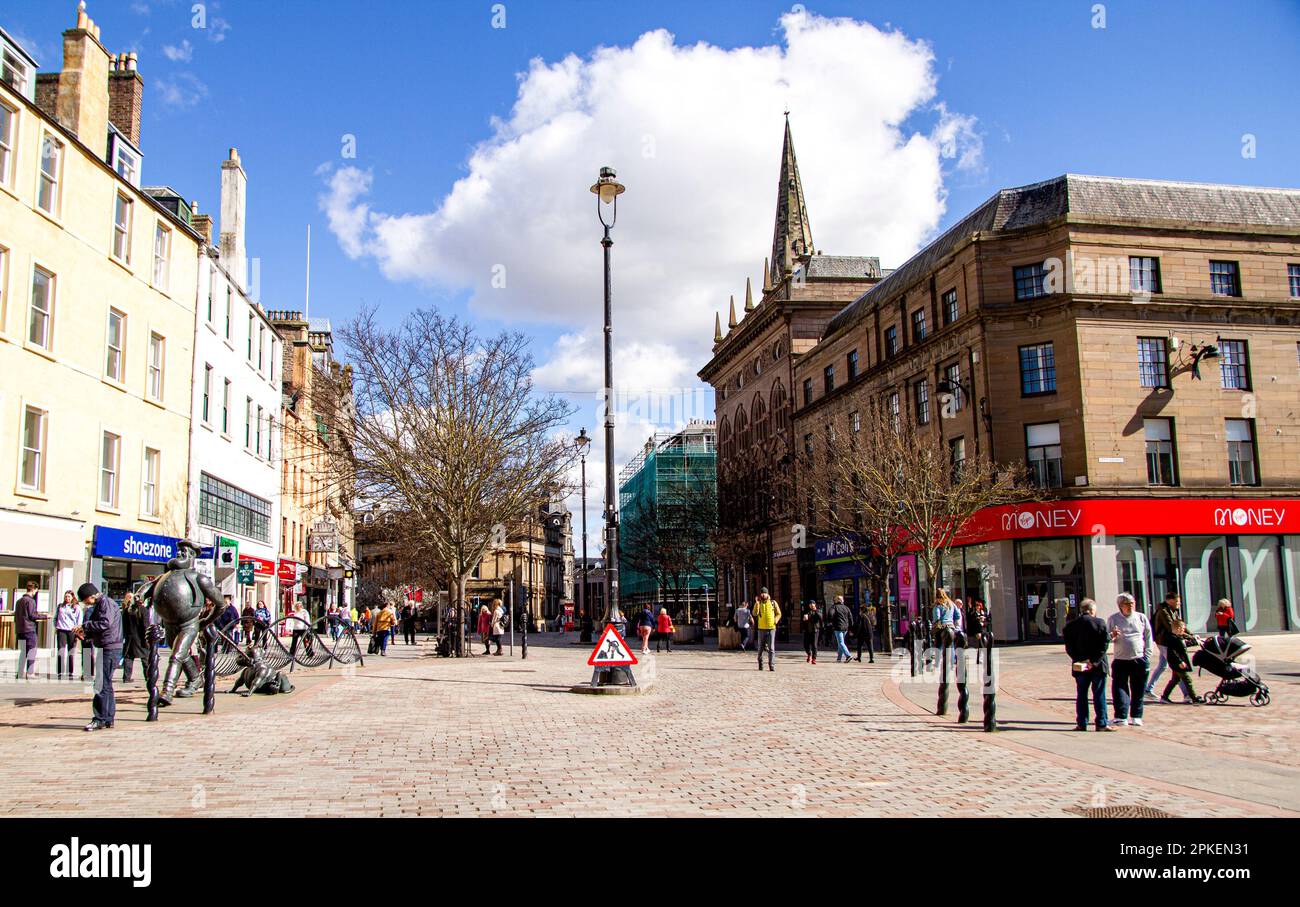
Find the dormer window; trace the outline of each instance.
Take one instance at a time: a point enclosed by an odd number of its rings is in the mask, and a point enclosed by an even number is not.
[[[119,133],[114,130],[110,133],[109,150],[109,161],[116,173],[133,186],[140,187],[142,155]]]
[[[0,35],[0,80],[29,100],[35,101],[34,84],[35,62],[23,52]]]

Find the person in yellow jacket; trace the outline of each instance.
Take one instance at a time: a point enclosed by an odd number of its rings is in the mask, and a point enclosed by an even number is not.
[[[393,628],[396,623],[396,614],[391,604],[387,604],[375,615],[373,623],[373,631],[378,641],[380,655],[385,657],[388,642]]]
[[[778,603],[771,599],[768,590],[764,586],[761,590],[752,610],[757,629],[758,637],[756,648],[758,656],[758,668],[761,672],[763,665],[763,651],[767,652],[769,670],[774,672],[774,656],[777,625],[781,619],[782,614]]]

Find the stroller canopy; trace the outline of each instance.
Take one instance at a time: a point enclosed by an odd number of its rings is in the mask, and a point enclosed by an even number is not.
[[[1222,661],[1234,661],[1251,650],[1252,646],[1238,637],[1213,636],[1205,640],[1202,649]]]

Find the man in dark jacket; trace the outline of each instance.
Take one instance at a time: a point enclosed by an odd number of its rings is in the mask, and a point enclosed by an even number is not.
[[[123,641],[122,615],[118,603],[106,595],[100,593],[97,587],[91,583],[84,583],[78,588],[77,597],[89,610],[79,633],[83,641],[102,651],[95,676],[95,691],[92,720],[84,729],[89,732],[112,727],[115,719],[115,704],[113,676],[122,653]]]
[[[1109,634],[1105,623],[1095,616],[1095,601],[1085,598],[1079,605],[1079,616],[1064,626],[1063,635],[1066,650],[1072,661],[1072,669],[1076,684],[1076,731],[1086,731],[1089,717],[1088,700],[1090,691],[1096,714],[1096,730],[1101,731],[1115,731],[1114,727],[1109,724],[1106,699],[1106,679],[1108,675],[1107,653],[1109,646]]]
[[[133,592],[126,592],[121,606],[123,635],[123,649],[122,653],[123,671],[123,683],[130,683],[133,678],[133,666],[136,659],[144,660],[147,655],[146,629],[147,625],[144,608],[136,601]]]
[[[874,663],[874,642],[873,638],[874,632],[874,606],[868,603],[860,605],[857,621],[856,635],[857,647],[856,661],[861,662],[864,644],[868,655],[870,663]]]
[[[837,663],[842,661],[846,663],[852,660],[851,655],[845,640],[847,632],[853,627],[854,619],[851,611],[845,602],[843,596],[837,596],[831,609],[828,622],[834,635],[837,648]]]
[[[25,595],[19,598],[15,604],[14,627],[20,653],[18,664],[17,679],[23,679],[35,671],[38,644],[37,633],[37,621],[48,620],[48,615],[40,614],[37,607],[38,585],[35,581],[27,581]]]

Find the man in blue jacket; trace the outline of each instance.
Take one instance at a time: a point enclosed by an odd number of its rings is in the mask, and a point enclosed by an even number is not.
[[[113,684],[113,675],[120,661],[124,640],[121,609],[116,601],[101,593],[93,583],[84,583],[78,588],[77,597],[89,610],[78,635],[86,642],[102,651],[95,677],[95,693],[93,701],[93,719],[83,730],[92,731],[113,727],[115,716],[115,698]]]

